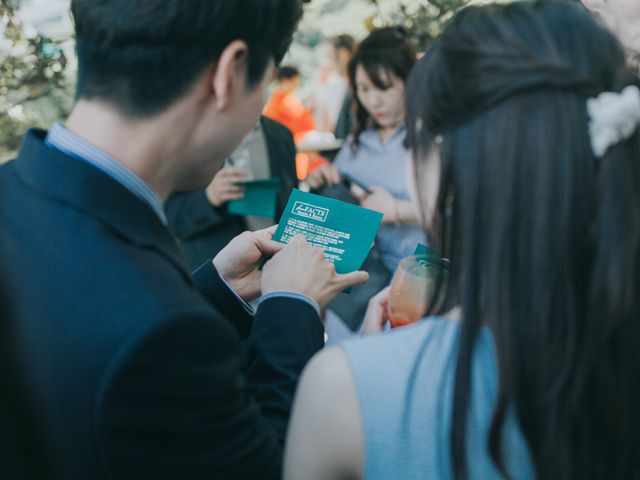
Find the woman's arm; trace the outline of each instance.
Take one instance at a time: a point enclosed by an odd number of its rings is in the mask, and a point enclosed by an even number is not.
[[[362,422],[355,388],[346,356],[340,348],[329,348],[316,355],[305,369],[297,391],[286,443],[284,479],[320,480],[357,479],[362,478],[364,467],[364,444]]]
[[[416,225],[420,224],[418,213],[413,202],[409,200],[402,200],[395,197],[384,188],[377,186],[370,186],[371,194],[360,197],[361,206],[384,214],[383,223],[390,223]]]

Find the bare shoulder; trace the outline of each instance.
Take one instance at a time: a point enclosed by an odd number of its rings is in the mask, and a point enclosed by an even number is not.
[[[362,477],[364,457],[364,446],[362,424],[356,391],[348,361],[344,351],[339,348],[329,348],[316,355],[306,367],[297,391],[287,442],[285,458],[285,479],[305,478],[310,480],[317,479],[349,479]]]
[[[307,388],[311,388],[318,389],[318,394],[328,395],[332,394],[325,388],[318,388],[317,381],[329,382],[335,388],[345,389],[349,387],[352,382],[351,373],[347,358],[343,350],[337,347],[331,347],[323,350],[314,356],[305,369],[303,375],[303,379],[308,381]]]

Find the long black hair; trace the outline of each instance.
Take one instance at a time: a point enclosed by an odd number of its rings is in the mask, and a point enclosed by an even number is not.
[[[559,0],[539,0],[508,4],[469,7],[456,16],[413,71],[407,86],[408,145],[413,149],[419,180],[437,142],[442,173],[434,226],[429,233],[433,243],[450,261],[450,287],[446,294],[462,307],[462,321],[455,381],[451,443],[452,468],[457,479],[468,476],[465,444],[474,344],[480,327],[489,326],[495,341],[499,371],[499,390],[488,441],[491,456],[503,475],[509,478],[502,452],[502,429],[508,412],[513,409],[530,452],[539,479],[595,479],[640,478],[640,209],[640,137],[637,132],[597,159],[591,149],[586,100],[604,91],[619,91],[631,82],[620,43],[578,6]]]
[[[392,73],[405,84],[416,61],[416,51],[407,40],[404,31],[399,27],[387,27],[375,31],[362,41],[348,65],[348,75],[356,107],[355,115],[356,119],[353,131],[353,146],[357,148],[360,136],[367,128],[375,128],[377,125],[369,113],[362,104],[358,97],[356,85],[356,71],[359,64],[365,70],[374,86],[381,90],[386,90],[392,86],[388,73]]]

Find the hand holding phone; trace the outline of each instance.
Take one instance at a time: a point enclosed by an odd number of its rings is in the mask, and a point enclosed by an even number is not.
[[[354,196],[360,198],[371,194],[372,192],[368,186],[346,173],[340,172],[341,177],[344,184],[349,187]]]

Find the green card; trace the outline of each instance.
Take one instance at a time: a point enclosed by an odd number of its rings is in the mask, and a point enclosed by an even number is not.
[[[328,260],[335,264],[336,271],[342,274],[356,271],[361,267],[371,248],[383,217],[381,213],[337,200],[308,193],[294,189],[291,195],[273,238],[282,243],[288,243],[296,234],[303,234],[310,244],[323,250]]]
[[[419,255],[427,255],[430,253],[430,249],[426,245],[420,244],[418,244],[413,254],[414,256]]]
[[[243,198],[239,200],[230,201],[228,204],[228,211],[233,214],[245,216],[268,217],[266,218],[275,219],[276,213],[276,206],[280,182],[280,178],[270,178],[241,183],[245,188],[245,194]]]

